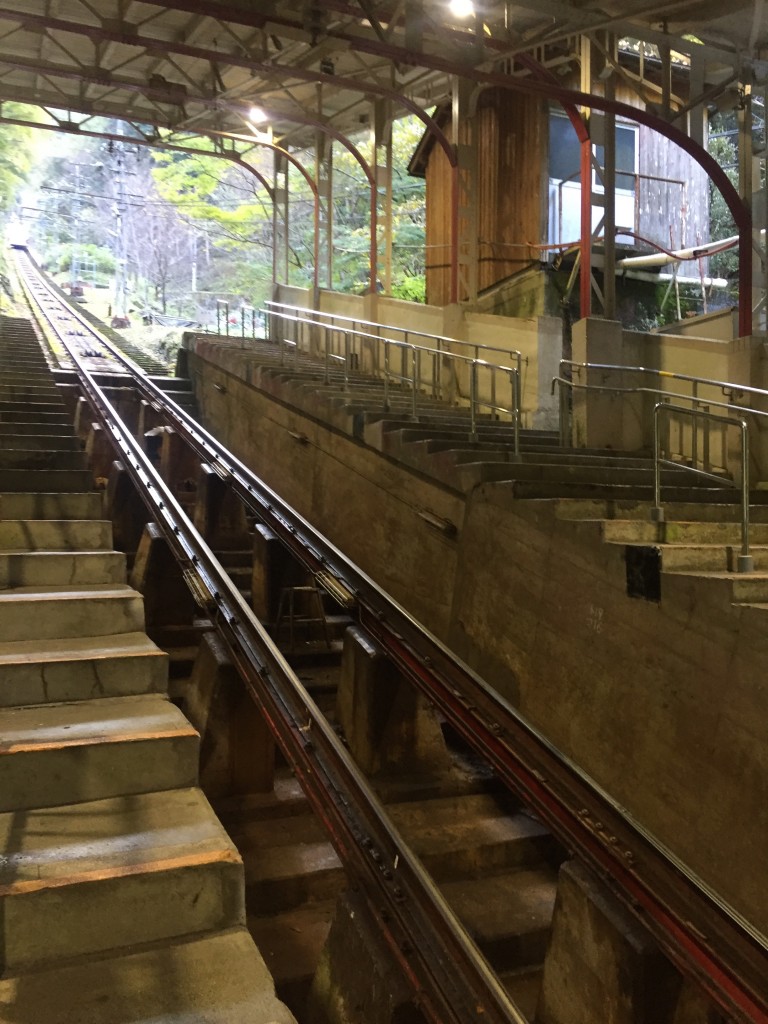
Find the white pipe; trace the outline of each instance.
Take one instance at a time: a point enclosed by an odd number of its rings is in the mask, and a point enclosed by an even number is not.
[[[738,243],[739,236],[732,236],[725,239],[708,242],[698,246],[677,250],[670,253],[661,252],[640,256],[624,258],[616,262],[616,268],[633,267],[651,267],[667,265],[685,260],[708,256],[711,252]]]

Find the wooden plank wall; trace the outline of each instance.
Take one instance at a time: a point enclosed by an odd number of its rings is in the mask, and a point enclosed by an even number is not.
[[[481,94],[474,120],[478,160],[478,287],[481,292],[539,259],[538,245],[546,240],[546,190],[549,105],[544,100],[511,91],[489,89]],[[638,140],[638,174],[673,180],[660,182],[637,179],[638,234],[667,248],[694,245],[709,239],[708,177],[693,158],[653,130],[640,125]],[[438,306],[450,302],[451,171],[441,147],[434,146],[429,155],[426,170],[427,192],[426,234],[427,238],[426,280],[427,302]],[[626,84],[618,83],[616,99],[637,107],[642,101]],[[684,264],[685,273],[696,275],[698,264]],[[461,134],[468,138],[468,128],[462,125]]]
[[[474,126],[478,156],[478,217],[479,289],[483,290],[526,266],[537,258],[542,226],[542,177],[541,154],[546,145],[547,107],[540,99],[506,90],[487,90],[479,97]],[[445,305],[450,301],[451,175],[447,160],[439,147],[433,147],[426,170],[427,190],[427,303]],[[461,134],[468,137],[468,129],[462,125]]]

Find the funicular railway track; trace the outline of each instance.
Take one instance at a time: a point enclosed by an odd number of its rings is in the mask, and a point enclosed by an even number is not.
[[[360,627],[376,639],[403,674],[425,694],[460,736],[490,764],[499,780],[550,829],[572,856],[590,866],[647,928],[680,971],[695,980],[731,1020],[768,1021],[768,952],[763,939],[666,851],[471,670],[463,664],[210,435],[141,371],[48,288],[26,253],[18,253],[18,268],[36,312],[69,352],[83,392],[175,554],[195,594],[225,641],[242,677],[329,834],[348,875],[377,910],[390,950],[411,982],[423,1015],[431,1021],[524,1021],[434,883],[392,825],[365,780],[287,662],[145,456],[141,446],[120,421],[93,375],[94,352],[105,351],[121,374],[129,373],[138,392],[219,476],[255,518],[269,528],[327,591],[347,606]]]

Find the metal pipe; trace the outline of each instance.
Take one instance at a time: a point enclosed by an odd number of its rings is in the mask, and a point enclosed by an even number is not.
[[[476,419],[477,381],[477,363],[473,360],[470,365],[470,394],[469,398],[470,404],[470,440],[475,443],[478,439]]]
[[[389,342],[384,338],[384,411],[390,411],[389,392]]]
[[[514,413],[514,453],[517,459],[520,457],[520,443],[521,413],[520,404],[521,393],[519,372],[515,372],[512,376]]]
[[[411,348],[412,386],[412,415],[415,420],[417,417],[417,404],[418,382],[418,354],[415,346]]]

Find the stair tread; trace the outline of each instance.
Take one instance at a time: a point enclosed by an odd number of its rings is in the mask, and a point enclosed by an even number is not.
[[[445,882],[441,888],[449,902],[480,942],[495,941],[504,936],[549,928],[553,911],[557,882],[556,870],[548,868],[533,868],[479,879]]]
[[[465,801],[452,799],[419,802],[412,807],[405,805],[388,806],[388,812],[399,829],[411,839],[414,849],[421,857],[433,852],[470,846],[477,848],[489,843],[512,842],[533,838],[547,837],[550,833],[543,825],[523,813],[510,814],[492,802],[480,803],[470,797]]]
[[[62,704],[47,704],[25,707],[0,709],[0,757],[25,751],[94,743],[125,741],[135,739],[157,739],[167,736],[197,736],[196,731],[178,709],[161,695],[142,695],[99,698]]]
[[[26,891],[51,885],[72,884],[93,874],[98,876],[135,874],[142,870],[162,868],[164,864],[199,863],[211,858],[239,863],[237,851],[213,813],[202,791],[194,786],[171,790],[113,797],[55,807],[30,809],[22,816],[15,812],[0,812],[0,836],[5,854],[0,863],[0,891]]]
[[[71,585],[24,586],[12,588],[0,593],[0,601],[10,601],[17,597],[27,598],[33,595],[39,595],[40,599],[63,600],[74,598],[103,597],[139,597],[138,592],[128,584],[104,583],[105,584]]]
[[[273,983],[261,955],[245,929],[235,928],[147,949],[0,980],[0,1004],[14,1006],[14,1019],[62,1024],[296,1024],[292,1015],[275,996]]]
[[[0,642],[0,666],[23,662],[31,663],[103,659],[124,655],[163,655],[162,651],[142,632],[135,632],[94,637],[84,637],[41,640],[29,640]]]

